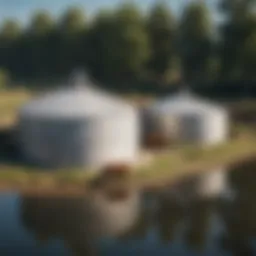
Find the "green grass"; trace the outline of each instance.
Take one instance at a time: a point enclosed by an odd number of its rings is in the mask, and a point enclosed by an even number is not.
[[[94,173],[88,170],[75,170],[71,169],[67,170],[46,170],[34,168],[19,167],[19,166],[0,165],[0,187],[2,183],[7,183],[24,186],[29,185],[35,185],[44,187],[47,185],[58,185],[58,186],[70,184],[73,185],[84,185],[84,182],[89,180],[94,177]]]
[[[251,135],[252,136],[244,137],[232,140],[220,146],[205,149],[189,147],[181,148],[164,156],[157,157],[155,161],[151,165],[146,167],[136,174],[136,181],[143,184],[149,182],[153,183],[158,181],[171,181],[180,177],[187,174],[199,171],[203,171],[221,166],[229,165],[250,156],[251,157],[255,155],[256,158],[256,137]]]
[[[229,102],[225,103],[224,105],[231,109],[233,109],[235,112],[236,110],[243,111],[256,111],[256,104],[255,100],[251,99],[253,100],[244,100]]]
[[[0,127],[12,125],[15,122],[16,116],[17,111],[21,105],[27,101],[31,96],[29,92],[25,90],[21,90],[9,91],[1,90],[0,93]]]
[[[229,165],[246,157],[254,155],[256,156],[256,139],[254,135],[246,137],[235,139],[220,146],[204,149],[192,147],[191,146],[179,148],[166,153],[160,153],[156,155],[152,163],[145,167],[136,170],[133,175],[133,180],[135,184],[142,187],[148,184],[152,184],[163,181],[172,181],[179,178],[183,175],[197,171],[203,171],[221,166]],[[4,165],[0,166],[0,188],[6,186],[11,188],[24,189],[28,188],[33,189],[64,189],[71,186],[78,189],[82,189],[86,188],[86,184],[96,176],[94,172],[86,170],[47,170],[18,167]]]

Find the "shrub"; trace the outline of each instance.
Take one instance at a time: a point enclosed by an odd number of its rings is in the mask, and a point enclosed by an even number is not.
[[[10,80],[10,76],[8,71],[4,69],[0,69],[0,89],[2,89],[6,88]]]

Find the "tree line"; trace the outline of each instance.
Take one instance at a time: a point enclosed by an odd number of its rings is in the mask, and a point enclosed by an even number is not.
[[[194,2],[188,4],[178,19],[169,7],[162,3],[155,4],[146,14],[133,4],[120,5],[113,10],[100,10],[90,21],[81,9],[74,7],[69,9],[56,20],[48,13],[44,11],[39,11],[33,15],[28,25],[24,29],[14,20],[5,20],[0,30],[0,68],[8,71],[14,80],[38,80],[48,78],[56,78],[65,76],[76,68],[86,68],[92,77],[105,84],[128,86],[132,84],[147,83],[152,83],[156,85],[167,85],[177,82],[182,79],[191,84],[207,84],[219,81],[225,82],[240,81],[255,81],[256,57],[256,23],[255,0],[222,0],[218,9],[225,19],[220,24],[213,21],[212,13],[202,1]]]

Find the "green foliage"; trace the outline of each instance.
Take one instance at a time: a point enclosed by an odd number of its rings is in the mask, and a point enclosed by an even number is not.
[[[1,69],[0,70],[0,89],[2,89],[6,88],[10,80],[9,72],[5,71],[7,70]]]
[[[47,12],[43,11],[38,11],[32,18],[31,23],[29,29],[29,33],[30,31],[31,35],[38,36],[45,36],[51,32],[54,27],[54,22],[52,18]]]
[[[213,26],[209,10],[208,10],[206,5],[202,2],[197,2],[189,5],[185,10],[182,17],[180,26],[179,35],[179,51],[181,55],[182,59],[183,67],[183,71],[186,79],[193,82],[197,82],[208,76],[207,71],[207,64],[211,62],[212,54],[212,46],[214,41],[213,34]]]
[[[89,48],[94,50],[89,55],[89,60],[94,74],[97,74],[101,76],[105,79],[112,82],[127,82],[132,80],[130,79],[138,76],[148,58],[149,53],[147,36],[142,17],[136,7],[132,5],[123,5],[112,13],[101,12],[96,18],[89,33]]]
[[[83,11],[79,8],[74,7],[69,9],[63,14],[63,15],[60,20],[60,28],[61,32],[68,36],[70,36],[81,32],[85,27],[85,16]]]
[[[212,29],[212,21],[210,15],[210,13],[206,5],[202,2],[197,2],[191,4],[187,6],[182,17],[180,32],[183,39],[184,40],[190,40],[194,41],[203,40],[207,39],[211,37]]]
[[[256,46],[254,37],[256,33],[256,19],[255,8],[251,8],[253,3],[255,7],[255,1],[232,1],[223,1],[226,5],[225,12],[226,10],[228,21],[224,25],[222,31],[222,36],[223,40],[222,47],[222,76],[228,80],[229,79],[255,78],[254,70],[256,61],[255,54],[255,48]]]
[[[175,60],[176,54],[175,50],[176,22],[171,12],[167,6],[163,4],[156,4],[151,10],[149,16],[147,20],[147,25],[151,50],[151,57],[149,61],[149,68],[153,73],[157,79],[167,80],[168,82],[167,76],[171,74],[173,70],[177,69],[177,64],[175,67]]]
[[[137,75],[141,70],[148,58],[149,53],[148,46],[148,40],[142,17],[140,13],[135,6],[131,5],[124,5],[119,9],[115,12],[114,19],[114,24],[115,38],[113,38],[113,42],[116,47],[112,50],[112,57],[115,62],[113,63],[113,67],[117,72],[115,73],[128,77],[131,75]]]
[[[176,19],[168,5],[161,3],[154,4],[146,15],[134,4],[123,4],[110,11],[106,10],[99,11],[90,22],[82,9],[75,7],[69,8],[59,17],[52,17],[48,12],[40,10],[33,14],[27,28],[22,29],[16,20],[6,20],[2,25],[0,31],[0,67],[9,70],[16,79],[37,81],[62,78],[76,68],[87,68],[94,77],[105,84],[112,84],[120,87],[141,84],[154,84],[165,85],[179,81],[181,73],[190,84],[209,84],[214,81],[223,80],[255,80],[256,52],[256,25],[255,0],[240,1],[221,0],[223,14],[226,18],[219,28],[214,24],[207,5],[200,1],[189,3],[185,9],[180,19]],[[216,35],[221,36],[218,41]]]
[[[1,40],[4,41],[9,41],[9,42],[14,40],[17,39],[21,32],[21,29],[18,22],[14,20],[6,20],[3,24],[1,28],[1,34],[0,32]]]
[[[254,74],[255,74],[256,60],[256,29],[255,27],[255,32],[248,37],[245,41],[245,46],[242,52],[244,64],[244,74],[248,76],[249,77],[253,78]]]
[[[112,27],[114,23],[113,20],[113,13],[105,11],[100,11],[97,15],[94,20],[88,33],[88,40],[87,45],[88,49],[93,49],[90,51],[88,51],[87,58],[87,62],[93,75],[97,77],[101,77],[104,81],[109,79],[109,73],[111,59],[111,55],[112,51],[111,49],[112,39],[114,35]]]

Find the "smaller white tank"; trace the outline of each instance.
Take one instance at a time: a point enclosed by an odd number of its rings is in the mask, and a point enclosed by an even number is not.
[[[146,120],[144,124],[145,127],[144,132],[148,134],[153,133],[158,133],[168,140],[170,139],[174,139],[180,142],[192,144],[191,143],[206,145],[214,145],[223,142],[227,138],[228,132],[228,113],[223,107],[213,104],[212,104],[193,95],[187,91],[183,91],[175,95],[154,103],[145,110],[144,115]]]

